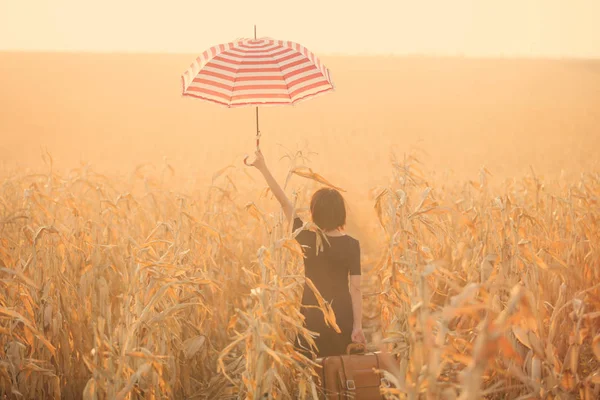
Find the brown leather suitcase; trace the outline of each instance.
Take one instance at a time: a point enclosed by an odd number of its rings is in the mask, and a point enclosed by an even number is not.
[[[378,353],[365,353],[365,347],[361,345],[352,344],[348,346],[347,355],[337,356],[331,356],[319,359],[322,369],[320,374],[322,391],[321,398],[325,400],[340,400],[344,399],[367,400],[380,400],[384,398],[380,391],[380,385],[385,382],[382,375],[374,371],[384,369]]]

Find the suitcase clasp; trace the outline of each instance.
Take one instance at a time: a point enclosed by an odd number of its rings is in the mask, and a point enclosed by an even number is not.
[[[355,390],[356,388],[354,380],[347,380],[346,383],[346,388],[349,390]]]

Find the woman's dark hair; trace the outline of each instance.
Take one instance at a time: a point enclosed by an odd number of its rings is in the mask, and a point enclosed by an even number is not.
[[[311,201],[310,208],[313,222],[323,231],[327,231],[336,229],[345,226],[346,222],[346,211],[345,202],[340,192],[334,189],[326,188],[322,188],[313,194]]]

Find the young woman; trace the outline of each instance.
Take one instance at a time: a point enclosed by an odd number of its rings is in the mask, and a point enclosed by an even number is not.
[[[318,349],[317,357],[345,354],[347,346],[352,342],[365,343],[365,338],[362,327],[362,306],[360,248],[359,241],[344,233],[344,227],[346,223],[346,212],[344,199],[337,190],[325,188],[317,191],[312,197],[310,207],[312,220],[327,237],[327,241],[323,240],[323,250],[316,253],[316,233],[305,229],[296,236],[296,240],[302,245],[304,253],[305,276],[311,280],[325,300],[331,303],[341,333],[337,333],[324,322],[324,317],[321,311],[313,307],[319,305],[312,290],[305,285],[302,300],[302,312],[305,317],[305,326],[310,330],[320,334],[315,340]],[[256,160],[251,164],[262,173],[272,192],[281,205],[288,222],[293,221],[293,230],[303,227],[303,221],[297,217],[292,204],[272,175],[267,166],[261,151],[256,151]],[[308,355],[307,346],[303,340],[298,340],[299,349]]]

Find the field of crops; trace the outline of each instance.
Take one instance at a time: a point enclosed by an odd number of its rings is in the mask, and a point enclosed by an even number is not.
[[[303,281],[300,252],[271,195],[259,184],[253,192],[244,183],[250,178],[242,168],[227,168],[215,173],[212,184],[196,192],[175,191],[168,185],[174,171],[168,165],[154,170],[141,166],[126,178],[109,178],[85,166],[64,175],[53,170],[51,155],[45,155],[46,168],[34,173],[12,173],[0,185],[0,390],[8,398],[152,399],[157,398],[312,398],[311,363],[293,350],[290,339],[303,332],[298,305]],[[396,155],[388,163],[393,177],[387,186],[372,189],[369,210],[362,210],[379,222],[377,234],[363,258],[366,333],[372,348],[398,355],[400,362],[387,373],[391,386],[383,390],[389,398],[494,399],[498,398],[597,399],[600,393],[600,206],[600,175],[588,172],[576,180],[543,181],[532,169],[529,175],[497,185],[489,185],[490,171],[482,169],[478,180],[431,185],[415,155]],[[300,167],[301,159],[292,157],[288,189],[302,215],[319,176]]]
[[[303,332],[298,300],[304,283],[300,250],[259,173],[242,165],[243,154],[254,149],[254,110],[230,110],[180,97],[180,74],[189,64],[190,54],[0,53],[0,210],[0,399],[153,399],[312,398],[311,363],[293,350],[290,339]],[[389,399],[527,399],[600,399],[600,165],[598,160],[600,111],[600,65],[597,61],[333,56],[323,58],[334,73],[337,91],[296,107],[261,109],[261,147],[277,179],[283,183],[304,218],[311,194],[326,181],[342,188],[349,205],[348,233],[361,241],[365,331],[370,348],[399,356],[384,390]]]

